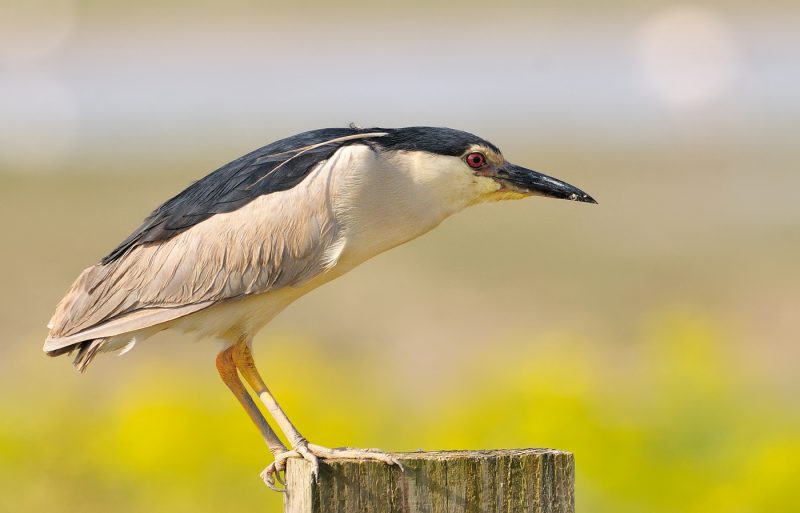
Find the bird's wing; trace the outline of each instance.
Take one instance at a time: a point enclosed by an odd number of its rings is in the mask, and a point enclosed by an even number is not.
[[[92,338],[108,337],[157,325],[200,310],[218,302],[301,284],[317,275],[336,262],[340,231],[334,219],[331,201],[331,178],[341,174],[336,171],[349,165],[353,153],[340,146],[332,154],[311,164],[303,179],[290,188],[256,196],[235,210],[210,214],[203,220],[183,229],[169,223],[170,217],[147,230],[141,228],[124,244],[125,250],[113,252],[105,261],[84,271],[58,306],[49,326],[51,330],[44,349],[49,352]],[[153,238],[169,226],[179,230],[167,238]],[[154,219],[163,206],[148,219]]]
[[[306,178],[315,165],[329,158],[339,149],[349,144],[362,143],[388,135],[385,131],[352,128],[329,128],[302,133],[270,144],[241,157],[225,165],[189,186],[183,191],[160,206],[147,217],[141,226],[102,260],[103,264],[115,261],[131,249],[139,245],[166,240],[217,214],[234,211],[263,195],[291,189]]]

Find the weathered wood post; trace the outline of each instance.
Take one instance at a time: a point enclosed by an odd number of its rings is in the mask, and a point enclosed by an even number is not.
[[[308,462],[296,459],[289,459],[286,472],[287,488],[284,513],[445,513],[464,512],[487,513],[574,513],[574,461],[571,453],[547,449],[510,450],[419,452],[395,454],[406,470],[402,473],[399,468],[375,462],[337,461],[321,465],[319,479],[314,483]]]

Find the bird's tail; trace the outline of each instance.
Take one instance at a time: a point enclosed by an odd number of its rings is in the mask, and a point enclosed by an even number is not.
[[[100,338],[96,339],[82,341],[75,344],[49,351],[46,354],[53,357],[61,355],[66,353],[71,354],[76,351],[78,351],[72,362],[73,366],[80,372],[84,372],[93,359],[107,341],[105,338]]]

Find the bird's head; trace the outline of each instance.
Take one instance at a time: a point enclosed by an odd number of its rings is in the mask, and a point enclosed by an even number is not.
[[[387,136],[374,139],[387,152],[388,157],[407,169],[418,184],[459,198],[469,204],[510,199],[519,199],[531,196],[542,196],[591,203],[597,203],[591,196],[574,186],[560,180],[507,161],[495,145],[472,134],[447,128],[423,127],[411,127],[385,131]]]

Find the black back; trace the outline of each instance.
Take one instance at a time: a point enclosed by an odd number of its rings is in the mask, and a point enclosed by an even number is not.
[[[453,156],[462,155],[472,144],[481,144],[496,150],[492,144],[472,134],[447,128],[427,127],[413,127],[393,129],[351,127],[314,130],[283,139],[258,149],[227,164],[192,184],[180,193],[167,201],[150,214],[139,228],[101,261],[104,265],[118,259],[133,247],[146,243],[167,240],[216,214],[234,211],[262,195],[289,189],[301,182],[317,164],[329,158],[339,149],[349,144],[366,144],[376,150],[387,151],[420,151]],[[343,137],[382,131],[386,136],[332,142],[300,153],[299,149]]]

